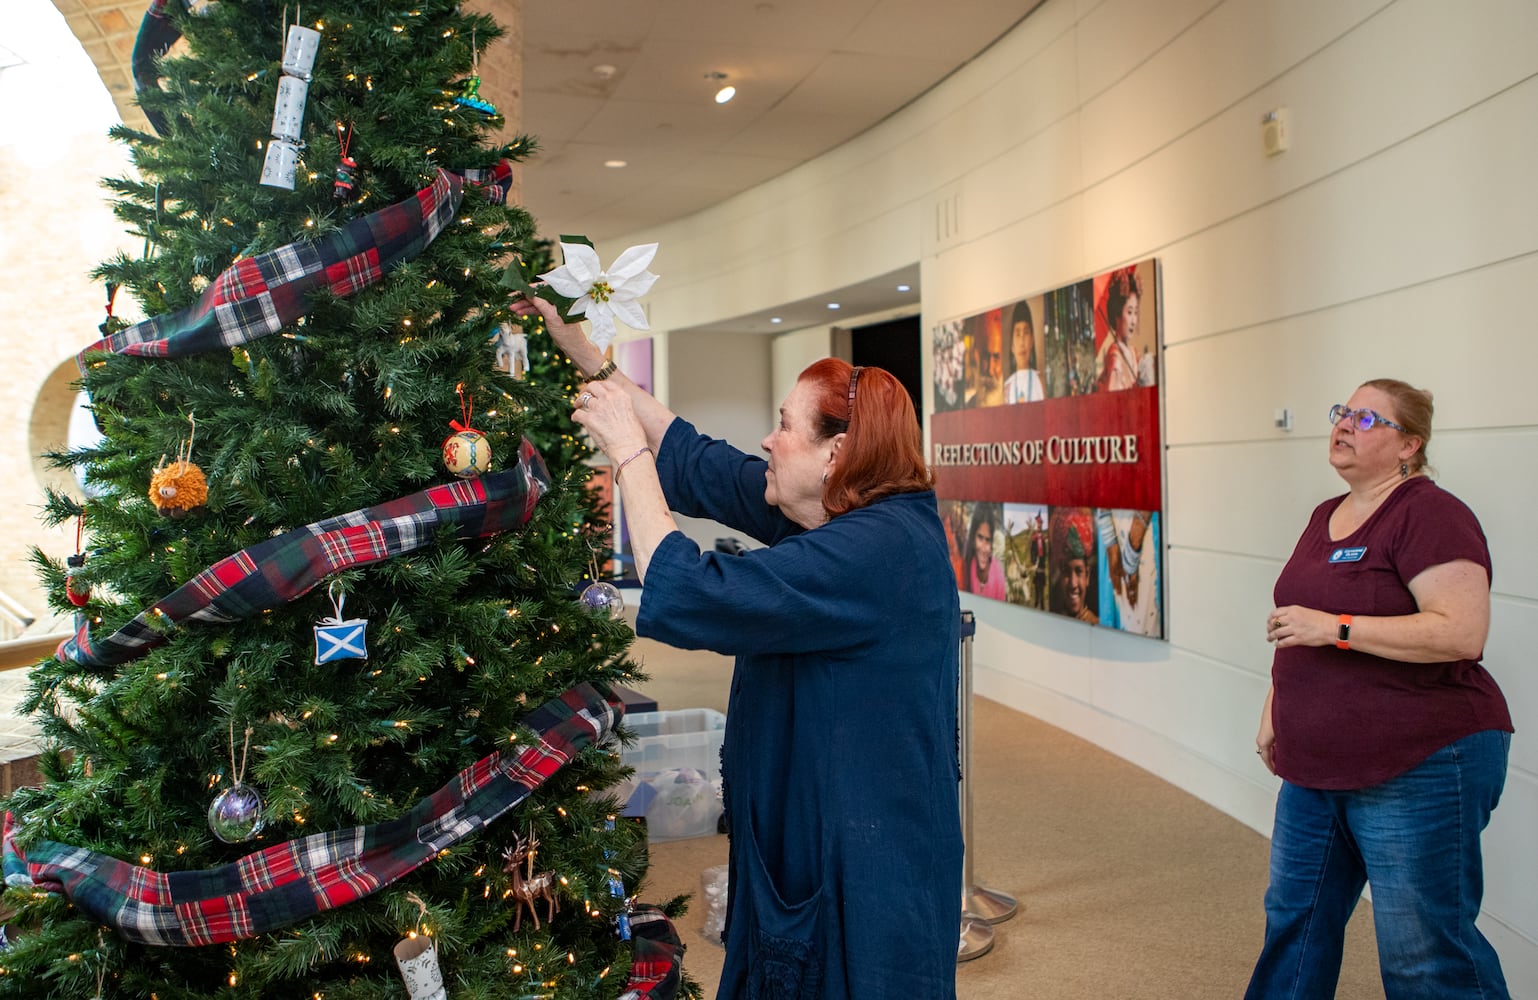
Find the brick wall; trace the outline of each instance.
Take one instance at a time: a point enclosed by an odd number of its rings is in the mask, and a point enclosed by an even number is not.
[[[131,55],[139,27],[148,6],[147,0],[54,0],[55,5],[97,68],[125,123],[136,128],[147,128],[147,121],[133,101],[134,93],[131,70]]]

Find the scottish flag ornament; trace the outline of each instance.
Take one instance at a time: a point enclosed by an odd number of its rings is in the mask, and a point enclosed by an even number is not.
[[[337,596],[335,581],[328,590],[335,612],[334,617],[324,619],[314,626],[316,648],[315,663],[319,664],[348,659],[367,659],[366,635],[367,619],[344,620],[342,611],[346,595]]]

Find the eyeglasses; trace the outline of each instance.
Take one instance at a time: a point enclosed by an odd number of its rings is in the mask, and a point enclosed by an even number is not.
[[[1379,424],[1387,426],[1405,433],[1409,433],[1403,426],[1390,420],[1371,409],[1350,409],[1342,404],[1334,404],[1329,411],[1329,420],[1332,425],[1337,425],[1344,420],[1349,420],[1351,428],[1361,431],[1367,431]]]

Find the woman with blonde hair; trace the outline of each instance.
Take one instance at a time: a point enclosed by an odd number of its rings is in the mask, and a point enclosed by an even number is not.
[[[1480,836],[1500,798],[1513,726],[1501,689],[1480,663],[1490,621],[1490,553],[1479,522],[1469,508],[1425,475],[1432,414],[1431,394],[1394,379],[1377,379],[1362,384],[1345,403],[1332,407],[1329,461],[1349,489],[1317,507],[1276,583],[1265,634],[1276,650],[1255,749],[1266,766],[1283,779],[1277,799],[1263,946],[1246,998],[1332,997],[1339,974],[1345,927],[1365,885],[1369,884],[1386,998],[1508,998],[1499,958],[1476,925],[1483,889]]]

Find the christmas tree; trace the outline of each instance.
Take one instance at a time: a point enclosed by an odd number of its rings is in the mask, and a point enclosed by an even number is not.
[[[133,296],[149,320],[130,325],[110,316],[80,362],[102,442],[53,457],[85,474],[88,499],[52,494],[44,515],[54,524],[80,520],[86,542],[73,558],[35,557],[59,609],[76,611],[77,635],[33,671],[28,704],[44,732],[43,785],[7,799],[0,997],[311,997],[328,1000],[407,996],[407,979],[436,962],[449,998],[608,997],[673,995],[679,971],[658,910],[630,906],[645,871],[645,838],[602,793],[623,773],[611,738],[620,712],[610,684],[636,677],[626,625],[578,596],[604,556],[603,517],[583,488],[588,453],[567,422],[576,371],[546,350],[523,351],[501,280],[509,259],[527,277],[541,253],[529,215],[506,201],[508,164],[530,153],[533,141],[492,142],[501,118],[477,92],[477,51],[499,35],[497,24],[450,1],[305,3],[299,26],[275,2],[214,3],[193,12],[156,0],[145,20],[135,66],[154,133],[116,129],[131,147],[139,177],[109,181],[120,218],[146,241],[143,255],[106,261],[99,277]]]

